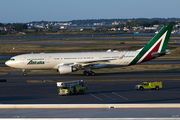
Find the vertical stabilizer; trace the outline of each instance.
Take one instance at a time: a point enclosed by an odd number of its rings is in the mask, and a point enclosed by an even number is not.
[[[173,25],[165,25],[156,36],[153,37],[147,45],[143,48],[142,49],[132,62],[129,64],[131,65],[142,62],[150,60],[156,57],[152,56],[152,53],[164,53],[166,50],[167,45],[171,34],[172,28],[173,30]]]

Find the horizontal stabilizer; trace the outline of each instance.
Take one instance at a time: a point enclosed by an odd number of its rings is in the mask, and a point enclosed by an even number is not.
[[[157,52],[153,52],[151,55],[154,57],[159,57],[167,54],[169,52],[160,52],[162,53]]]

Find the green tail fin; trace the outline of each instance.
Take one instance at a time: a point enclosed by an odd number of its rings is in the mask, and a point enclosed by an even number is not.
[[[130,64],[131,65],[141,62],[147,61],[153,59],[154,57],[152,55],[153,51],[154,52],[162,53],[166,51],[166,48],[171,34],[172,28],[173,30],[173,25],[165,25],[156,36],[154,36],[148,44],[143,48],[142,49],[138,55],[136,57]]]

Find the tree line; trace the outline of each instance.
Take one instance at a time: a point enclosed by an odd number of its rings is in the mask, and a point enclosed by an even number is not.
[[[93,25],[95,23],[104,23],[105,25],[109,25],[116,21],[116,22],[120,24],[113,26],[116,28],[120,28],[127,27],[129,28],[141,26],[146,27],[152,27],[154,25],[166,25],[170,24],[174,25],[179,23],[180,22],[180,18],[150,18],[152,19],[146,18],[136,18],[131,19],[96,19],[80,20],[64,21],[61,23],[70,22],[73,24],[80,25]],[[10,23],[6,24],[0,23],[0,27],[8,27],[12,29],[13,31],[22,32],[26,32],[28,31],[24,31],[28,28],[27,24],[34,23],[41,24],[43,23],[44,25],[50,23],[57,23],[57,21],[52,22],[46,21],[32,21],[34,22],[24,23]],[[8,33],[5,31],[0,30],[0,35],[3,35]],[[40,30],[36,29],[35,28],[35,33],[36,33]],[[49,28],[52,29],[52,27]]]
[[[16,31],[23,32],[23,30],[27,29],[28,26],[26,24],[20,23],[15,23],[11,24],[11,23],[6,24],[0,23],[0,27],[8,27]]]
[[[73,24],[80,25],[78,26],[83,25],[93,25],[95,23],[103,23],[107,25],[112,24],[112,22],[119,22],[123,23],[124,22],[126,23],[135,21],[139,23],[141,23],[141,25],[149,26],[148,25],[149,23],[153,23],[155,20],[155,22],[159,21],[157,22],[164,24],[162,23],[173,22],[180,21],[180,18],[134,18],[130,19],[91,19],[79,20],[63,21],[38,21],[28,22],[29,24],[34,23],[32,24],[38,23],[36,24],[40,24],[44,23],[42,24],[54,23],[52,24],[60,22],[61,23],[69,23],[71,22]]]
[[[146,27],[152,27],[154,25],[170,25],[168,24],[175,25],[179,23],[180,22],[175,21],[177,22],[172,22],[168,21],[166,22],[162,21],[160,22],[156,20],[155,21],[149,22],[144,21],[142,22],[134,21],[126,22],[125,24],[121,24],[120,22],[120,24],[115,26],[117,29],[117,27],[121,28],[126,27],[130,28],[135,27],[141,26]]]

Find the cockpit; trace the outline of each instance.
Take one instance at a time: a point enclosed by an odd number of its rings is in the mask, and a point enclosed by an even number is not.
[[[11,61],[15,61],[15,59],[13,58],[10,59]]]
[[[15,57],[10,58],[8,61],[5,62],[5,63],[7,66],[14,67],[16,66],[17,68],[18,64],[18,59]]]

